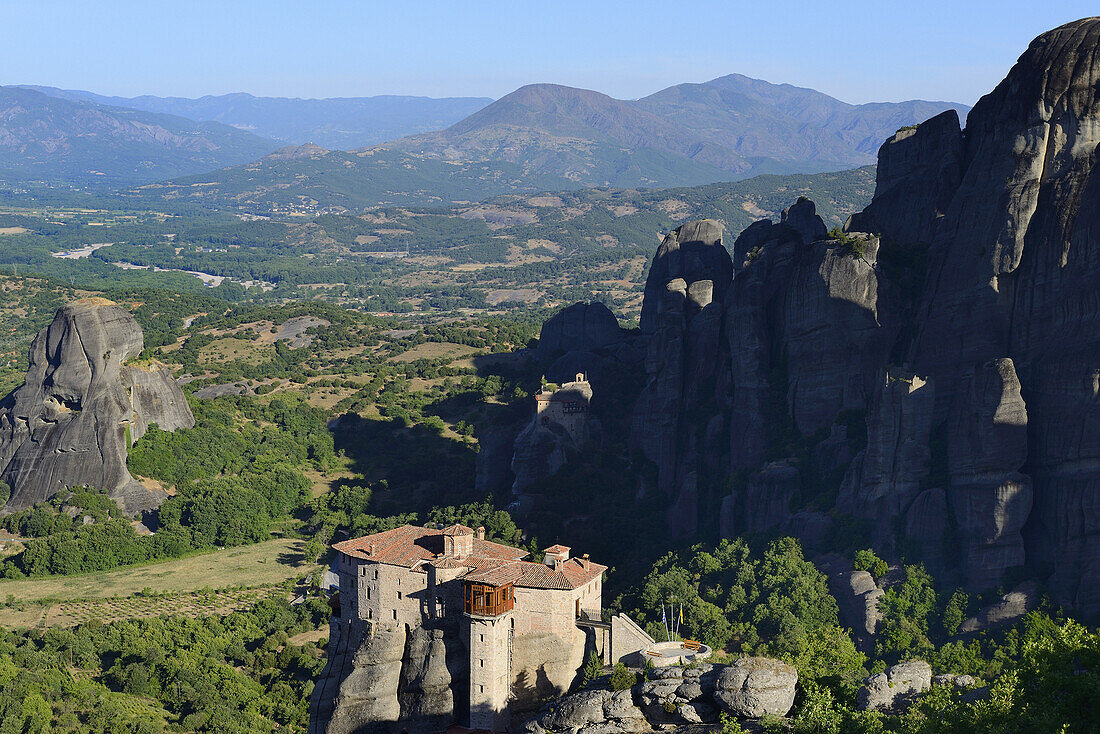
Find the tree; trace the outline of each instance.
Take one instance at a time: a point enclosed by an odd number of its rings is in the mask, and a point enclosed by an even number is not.
[[[603,666],[602,662],[596,652],[592,651],[584,664],[580,686],[584,687],[597,678],[602,674]]]

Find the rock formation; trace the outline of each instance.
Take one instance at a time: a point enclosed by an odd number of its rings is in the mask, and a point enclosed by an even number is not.
[[[536,396],[536,411],[532,421],[516,436],[511,467],[515,479],[512,486],[515,508],[522,513],[530,509],[537,499],[526,492],[530,486],[558,472],[569,459],[577,455],[599,429],[599,422],[589,414],[593,390],[584,373],[577,373],[572,381],[567,382],[557,389],[546,387]]]
[[[586,690],[566,697],[551,710],[537,719],[527,723],[523,730],[529,734],[545,734],[549,732],[567,732],[571,734],[600,731],[608,734],[648,731],[652,729],[634,702],[629,690],[614,692],[607,690]]]
[[[958,630],[959,634],[970,634],[994,628],[1014,622],[1039,605],[1040,596],[1038,585],[1033,581],[1025,581],[993,603],[981,609],[978,614],[962,622]]]
[[[852,569],[851,559],[836,553],[818,558],[816,563],[827,579],[830,592],[837,602],[840,623],[851,630],[853,639],[858,648],[865,652],[870,652],[874,646],[874,639],[881,616],[877,604],[885,591],[876,584],[872,575],[866,571]]]
[[[0,478],[13,488],[5,510],[18,510],[46,500],[67,487],[86,485],[107,490],[125,511],[132,514],[155,508],[165,496],[145,489],[126,471],[127,448],[154,424],[167,431],[195,424],[184,396],[165,366],[154,363],[130,365],[126,362],[138,356],[144,347],[141,328],[125,308],[100,297],[75,301],[61,308],[50,325],[37,334],[30,347],[30,363],[24,384],[0,403]]]
[[[880,150],[876,195],[865,211],[851,217],[842,235],[829,236],[809,200],[800,199],[776,222],[757,222],[741,233],[727,253],[718,222],[689,222],[669,235],[657,251],[645,288],[640,340],[644,344],[646,379],[635,406],[631,445],[657,466],[656,489],[668,499],[668,529],[683,536],[769,531],[825,538],[831,518],[845,515],[866,520],[874,548],[924,560],[942,577],[976,591],[994,588],[1022,568],[1048,582],[1058,601],[1086,615],[1100,614],[1100,587],[1084,580],[1100,576],[1100,303],[1095,283],[1100,274],[1100,173],[1095,174],[1100,134],[1100,17],[1068,24],[1036,38],[997,89],[977,103],[962,131],[952,111],[890,137]]]
[[[1045,582],[1057,601],[1086,617],[1100,614],[1100,564],[1100,290],[1100,173],[1094,175],[1100,139],[1100,18],[1090,18],[1050,31],[1034,41],[1000,85],[971,111],[964,132],[954,111],[899,131],[880,147],[875,199],[839,232],[828,233],[810,200],[799,198],[777,221],[760,221],[746,228],[728,248],[719,221],[687,222],[663,238],[645,284],[639,332],[614,333],[601,308],[577,305],[547,324],[539,358],[556,362],[568,354],[607,374],[630,368],[643,372],[640,386],[615,396],[614,411],[631,412],[629,451],[639,496],[665,508],[667,529],[673,537],[713,539],[754,532],[794,534],[823,551],[843,522],[867,529],[858,541],[888,556],[924,561],[943,584],[985,592],[1024,574]]]
[[[333,625],[334,638],[328,644],[332,655],[317,681],[310,703],[310,733],[351,734],[367,729],[380,732],[405,730],[418,732],[440,730],[453,721],[457,703],[464,709],[463,695],[466,689],[468,653],[455,634],[446,634],[444,630],[418,628],[410,631],[406,626],[369,635],[359,634],[344,625]],[[356,639],[340,639],[352,635]]]
[[[567,696],[524,726],[528,734],[585,734],[654,731],[669,725],[714,724],[722,711],[742,719],[758,719],[768,714],[785,716],[793,706],[798,676],[795,668],[787,663],[766,658],[753,657],[735,660],[732,664],[658,668],[652,672],[652,679],[640,683],[631,691],[586,690]]]
[[[896,710],[907,705],[913,700],[916,695],[929,689],[932,683],[932,672],[929,664],[921,660],[913,660],[892,666],[881,673],[875,674],[866,679],[864,686],[857,692],[857,705],[860,710],[876,709],[881,710]]]
[[[578,373],[585,373],[591,381],[599,383],[607,355],[622,343],[624,338],[615,316],[602,302],[573,304],[546,321],[541,330],[535,358],[543,368],[544,375],[551,381],[559,383],[569,381]]]
[[[730,714],[745,718],[758,718],[768,714],[781,716],[786,714],[794,704],[795,690],[798,676],[795,668],[790,664],[766,658],[755,657],[738,659],[732,664],[721,669],[716,681],[714,698],[717,703]]]

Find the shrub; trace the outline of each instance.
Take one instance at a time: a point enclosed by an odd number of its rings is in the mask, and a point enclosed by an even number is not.
[[[889,569],[888,564],[874,553],[873,550],[868,549],[855,552],[853,565],[856,570],[860,570],[867,571],[877,580],[885,576]]]
[[[621,662],[615,664],[613,671],[610,677],[609,683],[611,691],[618,691],[630,689],[637,683],[637,677],[636,673],[629,671],[623,663]]]
[[[720,715],[721,734],[743,734],[743,730],[738,720],[733,716],[723,711]]]

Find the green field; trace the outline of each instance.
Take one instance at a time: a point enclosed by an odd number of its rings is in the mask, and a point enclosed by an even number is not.
[[[299,575],[315,567],[305,561],[302,551],[304,541],[296,539],[277,539],[253,545],[219,551],[137,567],[121,568],[108,572],[76,576],[37,578],[0,582],[0,601],[12,598],[16,601],[97,599],[129,596],[147,589],[156,592],[174,591],[187,592],[207,588],[214,589],[243,585],[251,587],[276,584]]]

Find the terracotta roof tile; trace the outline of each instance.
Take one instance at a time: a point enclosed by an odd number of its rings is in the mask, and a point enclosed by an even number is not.
[[[443,555],[442,537],[445,531],[408,525],[394,529],[333,544],[336,550],[357,558],[393,565],[411,567],[421,561],[432,561]],[[518,560],[529,554],[525,550],[489,541],[473,538],[471,555],[494,559]],[[451,526],[457,528],[465,526]]]
[[[545,564],[520,560],[529,554],[522,549],[474,538],[471,555],[461,558],[443,556],[443,534],[450,530],[465,526],[453,526],[442,531],[435,529],[406,525],[395,529],[344,541],[334,544],[335,549],[350,556],[366,560],[411,568],[423,562],[429,563],[437,568],[467,568],[471,570],[463,577],[469,580],[499,586],[510,583],[526,588],[572,590],[584,585],[599,577],[608,567],[590,561],[574,558],[559,564],[556,569]],[[569,551],[565,546],[555,545],[545,551],[550,552]]]
[[[559,569],[552,568],[544,564],[525,561],[514,561],[482,564],[464,576],[467,580],[496,586],[500,586],[511,583],[519,587],[529,588],[570,590],[578,588],[596,579],[606,570],[606,566],[589,562],[586,569],[579,559],[574,559],[561,565]]]

